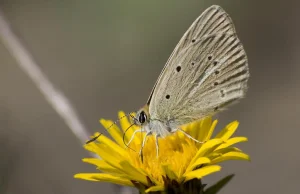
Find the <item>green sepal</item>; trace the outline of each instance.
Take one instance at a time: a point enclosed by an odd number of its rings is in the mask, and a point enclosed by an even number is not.
[[[204,191],[204,194],[215,194],[219,192],[234,176],[234,174],[230,174],[232,175],[229,175],[225,177],[219,181],[215,184],[211,186]]]

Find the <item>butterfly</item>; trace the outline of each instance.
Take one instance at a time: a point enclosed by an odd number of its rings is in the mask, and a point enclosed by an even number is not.
[[[229,105],[244,97],[247,89],[247,82],[249,77],[248,60],[244,49],[236,33],[234,25],[228,14],[219,6],[213,5],[205,10],[192,24],[182,37],[172,53],[158,78],[147,102],[145,106],[139,110],[134,118],[134,123],[142,128],[135,131],[127,145],[128,146],[137,132],[146,132],[142,145],[140,153],[141,154],[148,135],[153,134],[156,139],[156,143],[157,155],[159,150],[158,142],[158,138],[163,138],[170,134],[179,130],[193,140],[198,141],[182,130],[181,131],[180,126],[215,114],[224,109]]]

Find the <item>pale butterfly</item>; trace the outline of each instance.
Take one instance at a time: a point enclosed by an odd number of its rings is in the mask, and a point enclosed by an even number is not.
[[[141,126],[141,130],[136,130],[127,144],[128,146],[137,132],[146,132],[141,148],[140,153],[141,154],[148,135],[155,134],[157,154],[159,150],[158,141],[159,137],[164,137],[179,130],[194,141],[198,141],[182,130],[181,131],[180,126],[214,114],[223,109],[228,105],[240,99],[245,95],[247,88],[247,82],[249,75],[247,57],[244,49],[236,34],[235,28],[231,19],[227,13],[219,6],[213,5],[207,9],[196,19],[185,33],[175,48],[163,69],[157,81],[145,106],[138,111],[134,119],[134,123]]]

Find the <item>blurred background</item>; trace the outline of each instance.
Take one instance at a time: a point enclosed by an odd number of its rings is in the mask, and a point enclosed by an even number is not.
[[[300,133],[300,103],[299,77],[300,71],[300,44],[299,1],[221,0],[194,0],[184,1],[180,0],[124,1],[100,1],[60,0],[45,1],[31,0],[0,0],[1,13],[38,65],[54,86],[62,92],[70,101],[84,126],[88,129],[87,134],[104,130],[98,122],[99,118],[116,119],[118,110],[135,111],[144,105],[156,80],[166,61],[182,35],[196,18],[209,6],[215,4],[221,5],[230,15],[234,22],[239,36],[248,54],[251,76],[247,97],[229,110],[218,115],[220,129],[227,123],[234,120],[240,120],[240,127],[236,135],[249,137],[249,142],[240,145],[245,152],[249,153],[252,159],[250,163],[238,161],[225,163],[222,172],[206,177],[205,182],[212,183],[220,178],[233,172],[237,176],[220,192],[226,194],[279,193],[296,193],[299,189],[300,157],[298,144]],[[111,184],[90,182],[74,179],[73,175],[79,172],[96,172],[94,166],[81,162],[82,158],[89,157],[89,153],[82,148],[82,143],[72,132],[69,127],[44,97],[36,85],[7,49],[7,41],[1,37],[0,48],[0,184],[0,193],[86,194],[103,193],[119,193],[119,188]]]

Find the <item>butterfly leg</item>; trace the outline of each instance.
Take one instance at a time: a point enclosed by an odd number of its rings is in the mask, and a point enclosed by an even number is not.
[[[143,153],[142,152],[146,142],[147,138],[151,133],[151,131],[148,131],[143,139],[143,140],[139,154],[141,157],[142,162],[143,160]]]
[[[182,132],[184,134],[189,138],[198,143],[204,144],[202,143],[205,143],[194,138],[183,130],[179,128],[180,129],[176,129]]]
[[[131,142],[133,141],[134,137],[135,136],[137,132],[142,132],[141,128],[140,130],[138,130],[134,131],[129,141],[126,145],[128,147]]]
[[[159,155],[159,147],[158,140],[159,136],[157,133],[155,136],[156,150],[156,155],[157,159]]]

